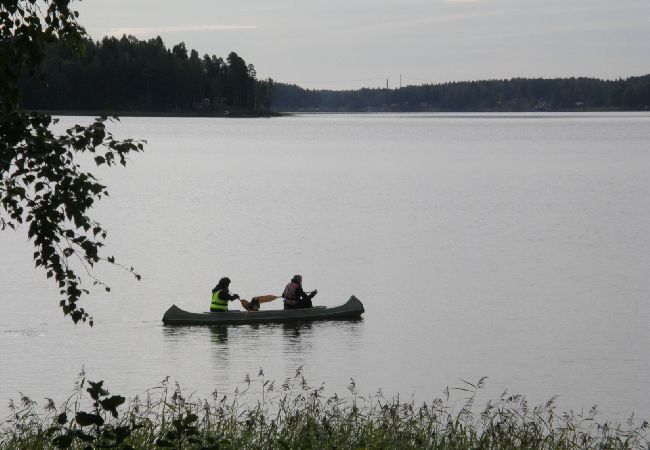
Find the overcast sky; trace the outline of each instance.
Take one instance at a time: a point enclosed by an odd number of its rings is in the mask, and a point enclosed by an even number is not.
[[[224,57],[232,50],[255,66],[259,77],[297,84],[305,87],[338,89],[385,86],[388,77],[390,87],[397,87],[401,73],[403,85],[493,78],[590,76],[610,79],[650,73],[650,0],[185,0],[181,2],[164,0],[87,0],[72,4],[81,12],[80,21],[95,40],[105,35],[131,34],[143,40],[160,35],[168,47],[182,41],[190,48]]]

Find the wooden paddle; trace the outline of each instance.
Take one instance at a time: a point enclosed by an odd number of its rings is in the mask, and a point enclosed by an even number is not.
[[[261,296],[254,297],[249,301],[244,299],[240,299],[240,303],[241,303],[243,308],[247,311],[254,311],[252,304],[253,301],[257,301],[260,304],[269,302],[279,298],[278,296],[270,295],[265,295]]]

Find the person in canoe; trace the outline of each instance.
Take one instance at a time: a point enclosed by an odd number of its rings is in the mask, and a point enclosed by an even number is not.
[[[228,302],[234,300],[239,299],[239,294],[231,294],[229,291],[229,286],[231,281],[228,277],[224,277],[219,280],[217,285],[212,289],[212,298],[210,306],[210,312],[221,312],[228,311]]]
[[[302,287],[302,275],[295,275],[286,286],[282,294],[284,305],[284,309],[296,309],[309,308],[313,307],[312,300],[318,292],[315,290],[310,293],[305,292]]]

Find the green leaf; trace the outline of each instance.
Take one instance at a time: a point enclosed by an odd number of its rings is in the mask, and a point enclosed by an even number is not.
[[[61,449],[65,449],[70,448],[73,442],[73,436],[69,434],[64,434],[66,435],[62,435],[58,436],[52,440],[52,444],[58,448]]]
[[[88,381],[90,387],[85,390],[91,395],[91,396],[94,400],[98,400],[100,396],[105,396],[109,395],[109,392],[104,389],[103,388],[103,381],[96,382]]]
[[[128,438],[132,434],[132,430],[130,427],[126,426],[119,426],[121,427],[116,427],[113,431],[113,439],[117,445],[121,443]]]
[[[75,430],[75,434],[77,438],[84,442],[92,442],[96,439],[91,435],[87,434],[80,430]],[[92,447],[89,446],[84,448],[92,450]]]
[[[117,412],[117,408],[125,402],[125,398],[121,396],[117,395],[115,396],[111,396],[99,402],[102,408],[110,412],[113,417],[117,418],[118,416]]]
[[[83,318],[83,314],[79,311],[73,311],[71,314],[72,319],[75,324],[77,323]]]
[[[78,412],[75,416],[76,422],[82,427],[95,425],[100,426],[104,425],[104,420],[101,416],[84,412]]]
[[[184,419],[184,423],[186,424],[190,424],[198,420],[198,416],[196,414],[192,413],[189,413]]]
[[[67,415],[65,412],[58,414],[56,421],[59,425],[63,425],[67,423]]]

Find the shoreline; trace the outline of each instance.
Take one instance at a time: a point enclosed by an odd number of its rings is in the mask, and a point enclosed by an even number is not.
[[[32,112],[54,116],[87,116],[152,117],[204,118],[259,118],[290,117],[298,114],[319,115],[348,114],[352,115],[373,114],[513,114],[547,114],[562,113],[566,114],[597,113],[650,113],[649,109],[590,108],[589,108],[580,109],[528,110],[495,109],[491,110],[444,110],[440,109],[418,110],[344,110],[340,111],[332,110],[316,110],[312,109],[260,112],[238,111],[214,112],[210,113],[191,111],[117,111],[95,110],[27,110]]]
[[[53,116],[91,116],[98,117],[102,116],[135,117],[152,117],[205,118],[265,118],[289,116],[293,113],[266,112],[264,113],[246,112],[212,113],[182,112],[146,111],[109,111],[87,110],[31,110],[31,112]]]

